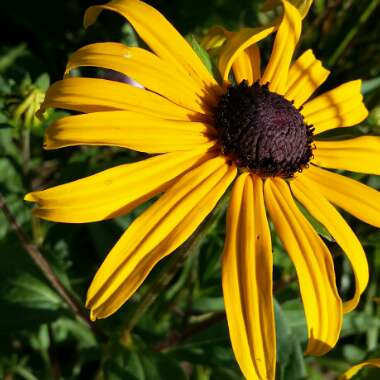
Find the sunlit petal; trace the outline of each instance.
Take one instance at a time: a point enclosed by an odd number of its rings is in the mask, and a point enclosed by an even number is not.
[[[294,106],[298,108],[307,101],[316,90],[327,78],[330,72],[322,66],[321,61],[317,60],[312,51],[313,50],[308,50],[302,54],[292,65],[289,72],[285,97],[289,100],[294,102]]]
[[[227,164],[225,158],[217,157],[206,162],[202,165],[186,174],[173,186],[153,205],[137,218],[130,226],[110,252],[99,269],[88,291],[87,307],[91,309],[91,319],[106,317],[113,313],[125,303],[140,285],[158,261],[172,252],[184,242],[196,229],[204,219],[213,209],[236,175],[236,168]]]
[[[232,66],[233,71],[235,79],[238,84],[245,80],[251,85],[259,79],[261,75],[260,62],[260,50],[256,45],[252,45],[238,55]]]
[[[270,233],[264,207],[262,180],[257,177],[253,178],[246,172],[240,176],[235,183],[232,193],[227,218],[227,230],[225,248],[223,258],[223,289],[224,299],[232,346],[236,357],[245,378],[252,379],[273,380],[275,373],[276,347],[272,292],[272,254]]]
[[[80,115],[70,116],[59,119],[48,127],[45,134],[45,149],[54,149],[76,145],[110,145],[129,148],[137,151],[151,153],[161,153],[193,149],[200,145],[209,143],[211,136],[216,134],[212,126],[198,122],[176,121],[156,118],[138,113],[126,111],[106,111]]]
[[[350,178],[311,165],[309,169],[305,170],[302,174],[312,181],[314,187],[324,195],[331,202],[365,222],[380,228],[380,192]]]
[[[145,43],[160,57],[165,60],[168,64],[172,64],[185,75],[188,75],[200,85],[206,94],[211,98],[214,90],[218,85],[196,54],[187,42],[161,13],[149,5],[139,0],[114,0],[106,4],[92,6],[87,9],[84,18],[84,23],[85,27],[91,25],[95,22],[101,11],[107,9],[115,12],[123,16],[128,20]]]
[[[352,367],[341,376],[340,375],[339,380],[348,380],[354,377],[362,368],[367,367],[375,367],[380,368],[380,359],[370,359],[368,360],[363,362]]]
[[[363,102],[363,97],[361,94],[361,80],[355,80],[344,84],[332,90],[325,93],[306,103],[301,111],[307,123],[314,126],[316,135],[317,134],[327,130],[339,127],[346,127],[355,125],[361,122],[368,116],[368,112]]]
[[[228,81],[229,74],[232,66],[234,62],[244,50],[262,40],[268,36],[276,30],[276,26],[267,26],[269,27],[247,28],[243,28],[238,31],[231,36],[231,38],[228,38],[225,44],[221,49],[218,63],[218,67],[222,77],[224,81]]]
[[[357,237],[339,213],[323,196],[323,195],[314,189],[313,183],[308,180],[307,177],[300,175],[295,180],[290,183],[291,188],[294,195],[319,222],[324,225],[329,232],[345,253],[350,263],[355,276],[355,280],[356,284],[355,293],[352,299],[344,303],[344,311],[348,312],[354,309],[360,300],[360,296],[366,288],[369,278],[369,274],[368,263],[363,249]]]
[[[190,169],[213,157],[213,155],[200,150],[189,152],[176,152],[150,158],[139,162],[117,166],[99,173],[71,182],[44,190],[30,193],[25,196],[25,200],[35,202],[40,206],[33,212],[38,216],[45,219],[58,222],[80,223],[97,221],[119,216],[127,213],[153,196],[166,190],[171,185],[173,180]]]
[[[136,47],[129,47],[120,43],[107,42],[88,45],[83,47],[71,55],[67,67],[67,71],[84,66],[93,66],[107,69],[119,72],[135,80],[146,88],[161,95],[182,106],[189,109],[200,113],[209,111],[205,103],[202,99],[202,92],[189,77],[188,79],[173,67],[166,64],[163,60],[147,50]]]
[[[323,355],[334,347],[338,339],[342,322],[342,303],[337,291],[333,264],[330,252],[309,223],[298,209],[293,199],[288,186],[283,179],[268,179],[265,184],[265,201],[275,227],[284,246],[295,266],[306,317],[308,330],[308,341],[307,354]]]
[[[113,81],[95,78],[76,78],[72,77],[56,82],[48,89],[44,103],[42,105],[42,110],[50,107],[55,108],[59,108],[88,113],[89,112],[117,110],[126,110],[152,116],[175,120],[204,120],[205,116],[182,107],[152,92],[130,85]]]
[[[261,79],[261,83],[265,84],[269,82],[269,89],[274,92],[281,94],[285,94],[289,69],[293,54],[299,39],[301,31],[301,16],[297,9],[287,1],[283,1],[284,11],[280,25],[277,32],[270,59]]]
[[[313,163],[319,166],[336,169],[342,169],[357,172],[380,175],[380,136],[363,136],[357,138],[338,141],[315,141],[316,148],[313,152],[314,156]]]

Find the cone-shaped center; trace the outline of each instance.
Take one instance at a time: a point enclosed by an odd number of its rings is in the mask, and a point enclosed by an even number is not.
[[[215,120],[223,153],[233,159],[237,166],[246,168],[263,177],[270,177],[279,176],[285,178],[292,177],[295,172],[300,171],[307,165],[312,156],[313,129],[306,124],[299,110],[294,107],[293,103],[287,100],[282,96],[269,91],[267,84],[262,86],[256,83],[249,87],[245,81],[236,86],[230,86],[225,94],[221,97],[215,112]]]

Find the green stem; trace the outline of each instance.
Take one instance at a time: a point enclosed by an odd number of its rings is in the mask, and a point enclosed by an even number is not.
[[[200,246],[204,239],[216,225],[221,216],[223,215],[227,207],[229,197],[227,192],[219,202],[212,212],[188,240],[183,245],[170,255],[165,265],[155,279],[150,284],[143,294],[137,306],[128,315],[125,324],[124,332],[128,334],[134,327],[152,304],[167,286],[175,275],[188,256],[195,254],[199,250]]]
[[[379,0],[371,0],[368,5],[364,11],[361,15],[358,21],[342,41],[331,57],[328,62],[328,67],[332,67],[336,63],[360,29],[366,22],[379,3]]]

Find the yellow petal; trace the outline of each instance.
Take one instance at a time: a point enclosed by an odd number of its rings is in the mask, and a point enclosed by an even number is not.
[[[307,354],[323,355],[334,347],[338,339],[342,322],[342,304],[336,288],[333,264],[331,256],[326,246],[299,210],[294,202],[288,186],[283,179],[268,179],[265,184],[265,196],[266,204],[277,232],[296,269],[308,327],[308,340]]]
[[[210,136],[215,133],[212,127],[200,122],[174,121],[156,118],[138,113],[126,111],[107,111],[80,115],[70,116],[59,119],[47,128],[45,135],[45,149],[54,149],[76,145],[110,145],[129,148],[137,151],[151,153],[161,153],[193,149],[200,145],[210,143]]]
[[[269,82],[269,89],[274,92],[281,94],[285,93],[289,68],[295,48],[299,39],[301,31],[301,16],[297,9],[288,2],[289,1],[283,0],[284,12],[280,25],[277,32],[271,56],[268,64],[261,79],[261,83],[265,84]]]
[[[319,222],[324,225],[329,232],[345,253],[350,263],[355,276],[356,287],[354,295],[352,299],[344,303],[344,312],[348,312],[354,309],[359,304],[360,296],[364,291],[368,283],[369,275],[368,263],[363,249],[360,242],[354,233],[336,209],[324,198],[322,194],[318,192],[310,181],[305,176],[299,175],[295,180],[290,182],[291,188],[294,195]]]
[[[226,40],[227,36],[231,33],[224,28],[220,26],[214,26],[208,30],[201,42],[201,46],[207,51],[209,51],[213,49],[216,49],[222,46]]]
[[[266,216],[263,198],[263,189],[262,180],[256,176],[253,180],[249,174],[244,173],[236,181],[232,193],[227,216],[227,229],[225,246],[222,265],[223,269],[222,275],[224,300],[231,341],[235,356],[246,379],[273,380],[275,375],[276,347],[272,292],[272,253],[270,233]]]
[[[339,141],[315,141],[316,148],[313,152],[314,156],[313,163],[319,166],[336,169],[342,169],[357,172],[380,175],[380,137],[376,136],[364,136],[356,138]]]
[[[297,8],[301,15],[302,19],[306,17],[312,4],[313,0],[289,0],[291,4],[292,4]],[[266,0],[266,1],[263,5],[263,11],[267,11],[272,9],[281,3],[281,0]]]
[[[330,73],[331,72],[323,67],[321,61],[317,60],[312,51],[313,50],[307,50],[295,61],[291,67],[289,72],[285,97],[290,101],[294,100],[294,106],[298,108],[307,101],[320,85],[326,80]]]
[[[127,76],[132,78],[145,87],[157,93],[186,108],[200,113],[209,111],[202,99],[203,93],[193,84],[195,83],[187,78],[160,58],[147,50],[135,47],[129,47],[119,43],[111,43],[107,42],[88,45],[80,49],[71,55],[66,69],[67,72],[75,68],[85,66],[91,66],[104,68],[119,72]]]
[[[236,175],[236,168],[227,164],[225,157],[216,157],[186,174],[153,205],[137,218],[129,227],[108,255],[98,271],[88,291],[87,305],[91,310],[91,318],[104,318],[113,313],[125,303],[140,285],[158,261],[172,252],[184,242],[196,229],[204,219],[213,209]]]
[[[89,112],[115,110],[125,110],[142,113],[142,114],[176,120],[204,120],[205,116],[181,107],[162,97],[152,92],[123,83],[108,80],[93,78],[68,78],[63,80],[56,82],[48,89],[45,100],[41,107],[42,110],[50,107],[59,108],[88,113]]]
[[[218,85],[196,54],[187,42],[161,13],[149,5],[139,0],[115,0],[103,5],[97,5],[89,7],[86,12],[84,18],[84,22],[85,28],[93,24],[103,9],[111,10],[121,15],[127,19],[145,43],[160,57],[166,61],[168,65],[173,65],[185,75],[189,75],[206,93],[211,93]]]
[[[266,26],[268,27],[248,28],[243,28],[237,32],[232,34],[230,38],[228,38],[225,44],[221,49],[218,63],[218,67],[222,77],[224,81],[228,81],[228,77],[233,63],[244,50],[270,35],[272,33],[276,30],[276,26]]]
[[[35,211],[36,215],[45,219],[58,222],[80,223],[97,221],[119,216],[127,213],[155,195],[167,189],[171,184],[173,180],[190,169],[213,157],[211,154],[199,150],[192,152],[176,152],[158,156],[135,163],[120,165],[96,174],[71,182],[44,190],[30,193],[25,196],[25,200],[37,203],[39,207]]]
[[[359,182],[344,176],[324,170],[313,165],[312,165],[300,175],[304,175],[313,182],[313,186],[325,196],[331,202],[365,222],[380,228],[380,192],[377,191]]]
[[[340,375],[339,380],[348,380],[352,378],[363,368],[368,366],[380,368],[380,359],[370,359],[368,360],[363,362],[352,367],[341,376]]]
[[[246,80],[250,86],[259,79],[261,75],[260,64],[260,50],[256,45],[252,45],[246,49],[241,52],[237,57],[232,66],[236,82],[239,84],[244,80]]]
[[[355,80],[344,84],[332,90],[325,93],[306,103],[301,111],[307,123],[314,126],[316,134],[331,129],[339,127],[348,127],[359,123],[365,119],[368,115],[368,111],[363,103],[363,98],[361,94],[361,80]]]

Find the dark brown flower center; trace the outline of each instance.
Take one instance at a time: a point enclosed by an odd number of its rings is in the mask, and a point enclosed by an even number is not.
[[[244,81],[238,85],[231,85],[220,99],[215,112],[215,123],[219,133],[219,138],[223,153],[233,159],[237,166],[246,168],[263,177],[270,177],[279,176],[285,178],[292,177],[296,171],[300,171],[307,165],[312,156],[313,128],[306,124],[299,110],[295,108],[293,104],[282,96],[269,91],[268,85],[260,85],[256,83],[250,86]]]

